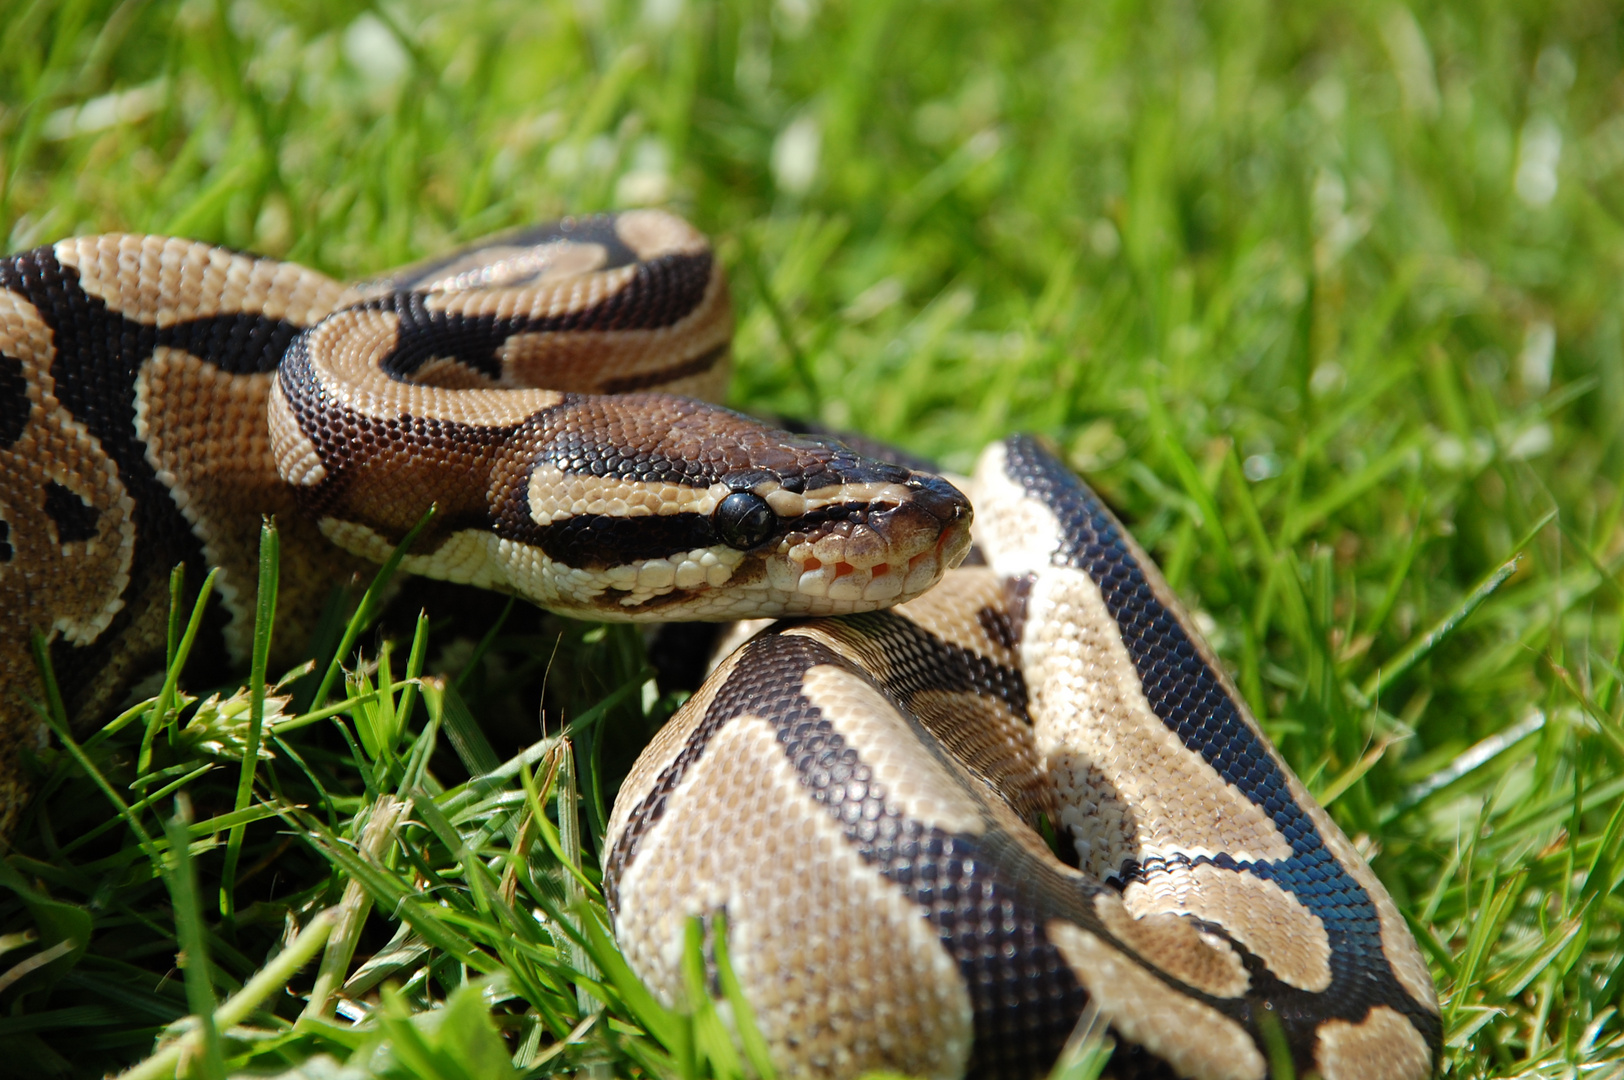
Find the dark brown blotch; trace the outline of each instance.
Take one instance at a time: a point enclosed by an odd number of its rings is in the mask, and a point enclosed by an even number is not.
[[[55,525],[60,543],[68,543],[93,539],[98,535],[99,512],[66,487],[54,481],[50,481],[45,485],[44,509]]]
[[[0,449],[9,449],[19,439],[26,428],[31,414],[32,405],[27,395],[27,381],[23,373],[21,360],[0,353]]]

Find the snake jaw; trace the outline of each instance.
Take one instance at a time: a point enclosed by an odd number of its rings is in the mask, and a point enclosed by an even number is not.
[[[787,594],[783,602],[786,615],[863,612],[907,601],[928,589],[949,569],[961,562],[970,546],[969,527],[972,513],[968,499],[944,479],[915,473],[904,482],[887,484],[879,491],[865,490],[869,502],[839,503],[836,496],[824,495],[818,500],[826,507],[816,528],[794,530],[782,539],[767,563],[767,575],[773,590]],[[843,511],[835,520],[827,520],[830,507]]]

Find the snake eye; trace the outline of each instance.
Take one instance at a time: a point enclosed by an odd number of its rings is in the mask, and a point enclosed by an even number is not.
[[[776,523],[776,516],[765,500],[750,492],[734,492],[721,501],[713,513],[712,521],[718,535],[732,548],[746,550],[763,542],[771,533]]]

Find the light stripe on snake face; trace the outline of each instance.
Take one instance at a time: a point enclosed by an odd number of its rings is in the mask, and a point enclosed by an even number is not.
[[[968,503],[942,480],[860,458],[830,441],[790,436],[718,407],[663,395],[595,396],[534,392],[536,411],[504,423],[462,424],[434,416],[454,407],[446,402],[381,419],[376,406],[352,409],[310,372],[314,341],[295,344],[277,377],[287,420],[272,406],[273,434],[289,432],[280,442],[285,474],[304,476],[303,505],[342,546],[372,557],[392,546],[435,501],[441,511],[423,554],[404,564],[411,570],[514,590],[552,608],[611,618],[729,618],[766,608],[813,614],[857,609],[923,591],[967,546]],[[746,493],[771,507],[769,528],[743,547],[717,532],[717,509],[730,493]],[[456,572],[434,563],[435,538],[457,537]],[[495,394],[413,387],[396,408],[417,408],[428,395]],[[472,568],[481,563],[523,566],[522,572]],[[498,544],[519,545],[534,552],[516,557]]]

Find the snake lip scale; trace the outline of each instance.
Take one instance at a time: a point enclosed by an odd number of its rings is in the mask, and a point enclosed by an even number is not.
[[[1278,1053],[1324,1080],[1420,1080],[1434,1071],[1442,1032],[1433,980],[1397,908],[1356,850],[1276,754],[1148,557],[1082,482],[1030,437],[989,446],[965,489],[861,441],[781,431],[710,403],[727,382],[732,318],[724,275],[703,235],[664,212],[638,211],[520,229],[351,287],[304,268],[180,239],[121,235],[78,237],[0,260],[0,727],[0,834],[10,830],[29,792],[20,753],[45,739],[30,640],[43,636],[75,717],[94,722],[164,656],[170,566],[183,563],[191,591],[212,567],[218,580],[196,656],[210,664],[243,663],[252,628],[259,521],[275,514],[283,539],[278,641],[302,642],[335,584],[387,556],[433,503],[440,511],[401,565],[406,571],[516,594],[562,614],[613,620],[780,619],[727,655],[638,760],[617,798],[605,843],[605,887],[627,961],[667,1003],[684,1004],[683,942],[690,917],[712,934],[725,913],[733,965],[781,1074],[842,1080],[877,1067],[933,1077],[1042,1075],[1083,1017],[1103,1018],[1117,1044],[1110,1076],[1263,1080]],[[1052,822],[1061,858],[1034,829]]]

